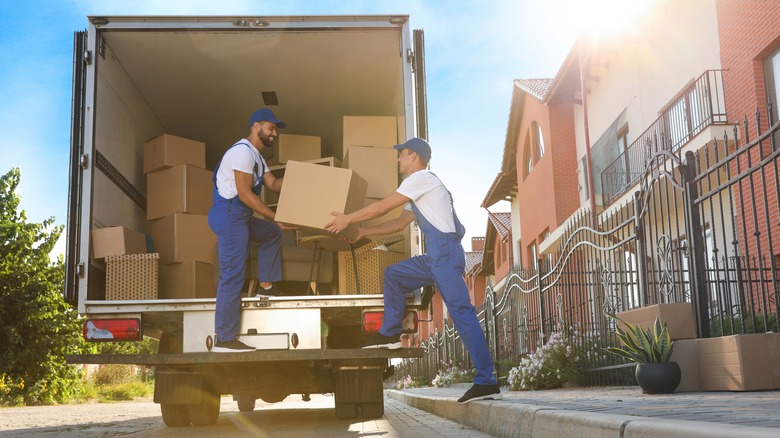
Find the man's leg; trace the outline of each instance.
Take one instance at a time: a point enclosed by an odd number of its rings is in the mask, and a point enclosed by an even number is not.
[[[258,253],[258,281],[272,283],[282,280],[281,255],[281,230],[277,224],[271,221],[262,220],[254,218],[250,223],[249,230],[249,239],[253,242],[259,242]]]
[[[240,301],[245,277],[246,265],[246,259],[248,255],[248,228],[246,223],[234,223],[227,224],[218,235],[218,245],[220,268],[220,279],[217,294],[215,318],[215,331],[219,342],[225,342],[234,340],[239,332],[240,324]]]
[[[384,276],[384,315],[382,327],[379,332],[384,336],[394,336],[400,334],[402,330],[402,322],[405,315],[406,301],[406,294],[416,289],[434,283],[427,262],[427,255],[420,255],[394,264],[385,269]]]

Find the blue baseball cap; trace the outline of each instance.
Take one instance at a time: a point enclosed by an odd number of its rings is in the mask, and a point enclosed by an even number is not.
[[[398,144],[394,146],[395,149],[399,150],[406,149],[410,149],[426,161],[429,161],[431,158],[431,148],[427,141],[420,138],[414,137],[402,144]]]
[[[255,111],[251,116],[249,120],[249,125],[250,127],[256,122],[268,121],[276,124],[278,128],[285,128],[285,123],[278,119],[277,119],[272,110],[266,108],[262,108]]]

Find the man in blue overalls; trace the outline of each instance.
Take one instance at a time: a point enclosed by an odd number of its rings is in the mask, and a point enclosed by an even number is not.
[[[332,233],[339,233],[350,224],[379,217],[399,206],[408,204],[399,217],[374,226],[359,228],[355,241],[367,235],[384,235],[401,231],[415,219],[425,238],[426,253],[392,265],[384,271],[384,300],[385,312],[381,329],[364,348],[381,348],[396,349],[401,348],[402,321],[405,313],[406,294],[421,287],[433,284],[438,288],[456,329],[468,351],[477,371],[473,386],[457,401],[464,403],[477,400],[502,398],[495,374],[495,369],[484,334],[477,318],[475,308],[471,302],[464,278],[465,256],[461,241],[466,231],[455,213],[451,195],[441,181],[427,168],[431,155],[431,148],[424,139],[413,138],[403,144],[394,146],[399,152],[399,171],[405,178],[397,191],[378,202],[346,215],[333,211],[335,219],[324,227]]]
[[[214,172],[213,204],[208,214],[208,224],[217,236],[220,268],[220,279],[217,292],[215,318],[216,341],[211,352],[239,352],[256,350],[237,339],[240,326],[241,295],[244,282],[250,241],[259,243],[258,264],[258,279],[265,295],[275,295],[279,292],[272,283],[281,280],[281,260],[280,256],[281,228],[274,222],[275,214],[259,197],[263,184],[268,189],[279,193],[284,179],[273,176],[260,152],[264,147],[271,147],[279,129],[285,127],[284,123],[276,118],[271,109],[259,109],[252,114],[249,120],[249,132],[246,138],[240,140],[226,151]],[[268,220],[254,218],[253,213],[258,213]]]

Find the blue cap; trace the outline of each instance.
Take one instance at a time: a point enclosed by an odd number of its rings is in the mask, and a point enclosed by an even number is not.
[[[274,123],[280,128],[285,128],[285,123],[280,120],[276,118],[272,110],[266,108],[262,108],[255,111],[251,116],[249,120],[249,126],[251,127],[255,122],[259,122],[266,121]]]
[[[426,161],[430,161],[431,157],[431,148],[427,141],[420,138],[414,137],[402,144],[395,145],[394,148],[398,150],[407,149],[411,150]]]

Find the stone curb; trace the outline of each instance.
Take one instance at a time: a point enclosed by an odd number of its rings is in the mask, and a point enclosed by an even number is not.
[[[738,426],[734,425],[696,421],[687,421],[613,414],[566,410],[552,407],[502,401],[478,401],[463,405],[450,398],[413,394],[397,390],[386,390],[388,396],[411,406],[482,432],[499,437],[544,438],[574,437],[581,438],[731,438],[736,437],[775,438],[779,435],[777,429]]]

